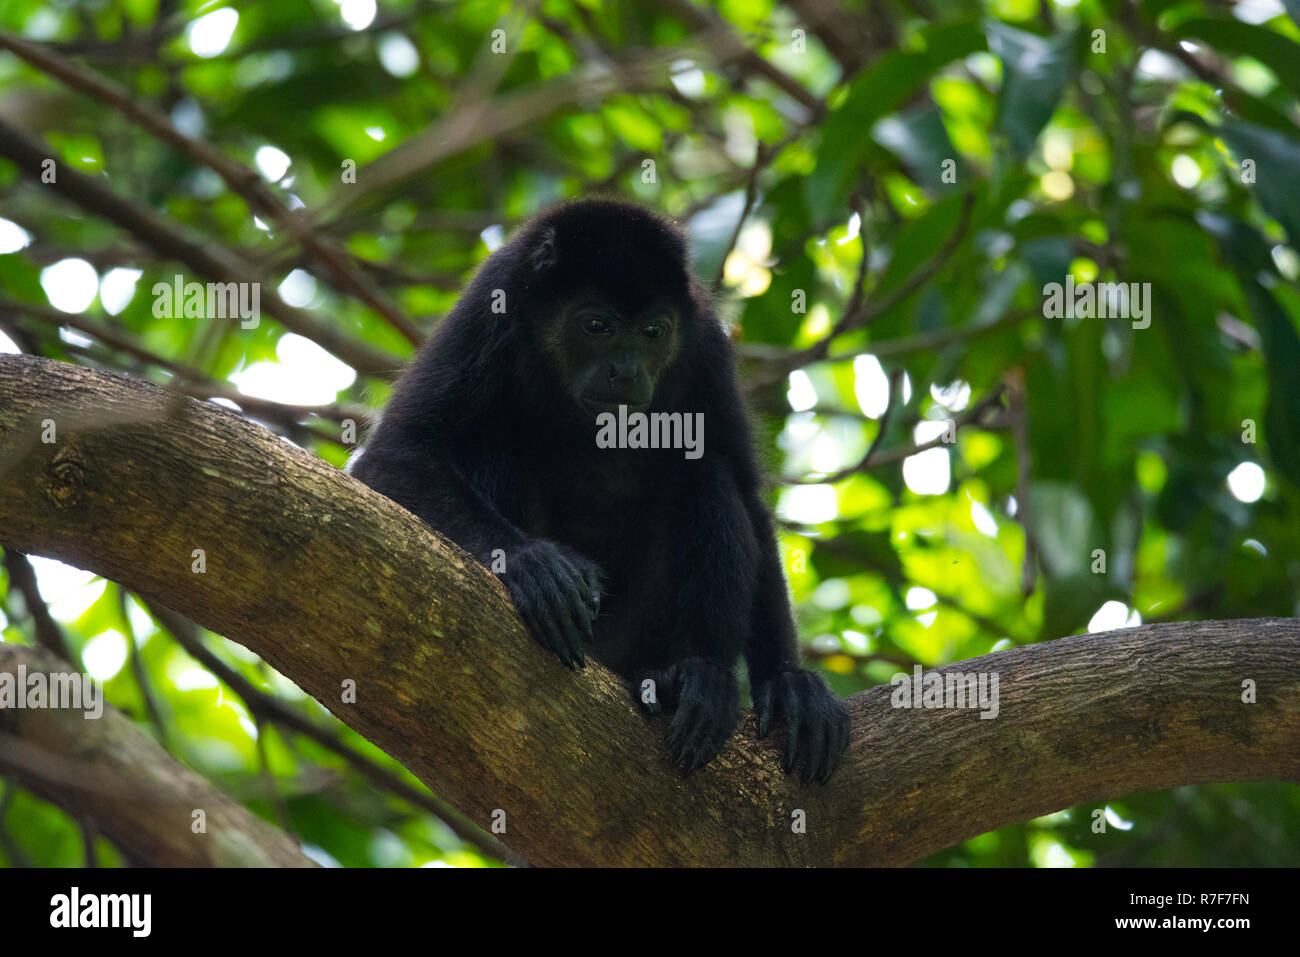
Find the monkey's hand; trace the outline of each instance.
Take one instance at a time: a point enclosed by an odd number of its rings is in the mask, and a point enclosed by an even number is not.
[[[686,775],[709,763],[720,751],[735,728],[738,720],[738,687],[734,670],[699,657],[690,657],[647,672],[634,690],[642,708],[653,715],[665,710],[675,711],[669,726],[667,741],[674,762]]]
[[[571,669],[585,667],[584,643],[593,640],[593,622],[599,610],[601,573],[597,565],[565,547],[545,540],[531,540],[507,553],[504,569],[499,576],[509,592],[516,609],[535,640],[558,655],[562,663]]]
[[[757,735],[760,739],[766,736],[775,718],[784,718],[786,725],[786,742],[782,769],[789,774],[798,764],[801,783],[805,785],[813,781],[824,783],[838,766],[849,737],[849,716],[846,706],[832,691],[821,676],[806,670],[792,670],[777,675],[757,687],[753,693],[753,704],[758,717]]]

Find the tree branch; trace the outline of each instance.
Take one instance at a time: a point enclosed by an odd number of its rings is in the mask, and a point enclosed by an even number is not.
[[[56,180],[46,184],[42,179],[44,162],[56,158],[56,152],[26,130],[0,117],[0,154],[10,158],[29,179],[128,231],[137,239],[212,281],[258,281],[262,273],[246,259],[213,240],[200,240],[193,233],[151,209],[126,199],[104,186],[101,180],[76,171],[64,164],[58,166]],[[351,339],[334,327],[285,302],[268,283],[260,288],[260,301],[267,312],[287,329],[310,339],[351,366],[360,374],[382,376],[395,374],[402,366],[401,359]]]
[[[14,549],[4,549],[3,564],[8,575],[10,589],[21,595],[28,614],[31,618],[37,644],[52,654],[70,662],[73,657],[70,653],[61,628],[51,614],[47,605],[39,591],[34,570],[26,555]]]
[[[505,843],[536,864],[664,865],[903,864],[986,831],[1088,801],[1202,782],[1300,777],[1300,620],[1282,619],[1147,626],[1011,649],[940,669],[998,673],[1002,695],[996,721],[968,709],[909,710],[891,707],[889,685],[848,698],[854,728],[843,766],[828,785],[802,789],[778,769],[779,740],[756,742],[752,713],[713,764],[685,779],[672,769],[663,742],[665,719],[640,716],[627,686],[600,665],[573,675],[529,639],[500,584],[473,560],[395,504],[254,424],[217,407],[171,395],[147,383],[28,356],[0,357],[0,543],[98,571],[249,647],[480,825],[505,811]],[[42,420],[56,422],[57,442],[41,443]],[[1254,681],[1259,703],[1242,704],[1242,682]],[[805,834],[790,827],[796,809],[806,814]],[[355,682],[355,704],[342,697],[348,681]],[[194,572],[197,548],[207,561],[204,572]]]
[[[347,744],[333,731],[322,726],[268,692],[261,690],[203,645],[197,628],[186,617],[155,603],[149,603],[149,610],[189,655],[228,686],[239,697],[254,716],[274,723],[286,731],[301,734],[349,762],[373,784],[436,816],[460,839],[475,846],[481,854],[495,860],[507,860],[510,856],[505,848],[494,838],[464,821],[460,813],[436,797],[409,783],[391,770]]]
[[[189,365],[165,357],[142,347],[130,333],[81,313],[66,313],[51,307],[0,298],[0,318],[11,316],[27,316],[54,327],[69,327],[100,341],[106,346],[146,365],[155,367],[176,378],[168,385],[176,391],[201,399],[219,397],[235,403],[249,415],[293,432],[308,431],[325,441],[344,445],[337,435],[310,428],[302,422],[310,415],[340,424],[350,419],[357,423],[368,423],[372,414],[362,406],[336,403],[321,405],[297,405],[246,395],[227,383],[212,377]]]
[[[130,120],[195,163],[213,169],[254,214],[267,216],[285,227],[311,256],[309,267],[314,274],[369,306],[412,344],[419,345],[424,338],[386,293],[353,265],[351,257],[330,240],[316,234],[308,218],[285,205],[256,171],[230,158],[209,143],[183,134],[168,118],[150,106],[137,100],[129,90],[99,73],[65,58],[49,46],[0,30],[0,49],[7,49],[35,67]]]
[[[970,224],[975,201],[974,193],[964,193],[955,228],[940,249],[897,285],[870,301],[864,301],[861,272],[846,311],[824,337],[806,348],[793,351],[786,350],[765,356],[752,352],[748,355],[770,359],[771,365],[755,370],[747,385],[751,390],[763,385],[784,380],[792,371],[829,358],[832,343],[844,333],[867,327],[878,318],[901,304],[921,289],[942,271],[963,240]],[[873,351],[869,345],[858,349],[855,354]],[[864,258],[868,254],[863,240]]]
[[[79,710],[52,707],[0,708],[0,769],[39,795],[63,807],[84,826],[110,837],[127,855],[155,865],[180,866],[315,867],[293,839],[221,793],[199,775],[184,767],[117,710],[106,705],[100,718],[89,719]],[[29,679],[34,673],[66,675],[70,667],[50,653],[10,643],[0,643],[0,674],[16,683],[21,666]],[[204,828],[199,834],[193,830],[195,810],[203,810]]]

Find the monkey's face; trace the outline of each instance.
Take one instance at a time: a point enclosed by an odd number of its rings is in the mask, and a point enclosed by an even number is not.
[[[627,405],[629,412],[648,410],[657,384],[673,359],[678,339],[679,312],[668,303],[657,303],[642,309],[621,309],[597,294],[583,294],[557,306],[543,330],[544,347],[559,367],[566,390],[585,413],[617,412],[618,406]]]

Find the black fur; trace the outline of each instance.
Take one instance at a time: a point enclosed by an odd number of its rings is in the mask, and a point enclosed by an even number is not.
[[[668,737],[675,761],[688,772],[712,760],[730,735],[738,719],[735,662],[745,654],[762,736],[776,717],[788,721],[785,770],[798,765],[804,782],[829,778],[848,740],[848,712],[819,676],[799,670],[795,629],[742,404],[735,386],[732,349],[708,297],[690,275],[685,238],[675,227],[639,206],[587,199],[545,211],[485,262],[457,305],[402,379],[353,472],[362,481],[406,507],[487,564],[505,558],[501,576],[532,634],[571,667],[584,665],[587,642],[594,657],[635,683],[637,697],[648,711],[674,710]],[[679,449],[600,449],[592,414],[581,409],[568,389],[570,380],[541,341],[548,322],[580,292],[594,293],[623,315],[637,315],[651,301],[666,298],[677,305],[670,359],[655,381],[651,410],[704,413],[704,455],[692,461]],[[506,313],[492,312],[494,290],[504,291]],[[655,680],[654,697],[642,693],[644,678]]]

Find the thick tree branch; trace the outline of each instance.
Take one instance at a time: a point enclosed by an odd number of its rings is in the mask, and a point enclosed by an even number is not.
[[[144,349],[130,333],[81,313],[66,313],[48,306],[20,302],[0,297],[0,318],[25,316],[56,328],[66,326],[91,336],[110,348],[142,363],[163,370],[175,378],[168,385],[177,391],[199,398],[219,397],[235,403],[249,415],[288,430],[292,439],[295,432],[309,432],[324,441],[343,444],[337,436],[303,424],[303,420],[313,416],[341,424],[350,419],[358,423],[369,422],[371,412],[360,406],[335,403],[324,405],[294,405],[247,395],[223,381],[214,378],[189,365]]]
[[[156,604],[150,604],[149,611],[171,634],[187,653],[234,691],[254,716],[272,722],[285,731],[301,734],[349,762],[373,784],[435,815],[462,840],[474,845],[483,855],[495,860],[507,860],[510,856],[506,849],[494,838],[464,821],[458,811],[345,742],[331,730],[324,727],[268,692],[261,690],[203,645],[197,627],[182,615]]]
[[[504,810],[507,844],[537,864],[903,864],[985,831],[1087,801],[1200,782],[1300,778],[1300,620],[1284,619],[1149,626],[1016,648],[941,669],[999,674],[999,718],[983,721],[977,711],[892,709],[888,685],[849,698],[854,730],[844,764],[829,785],[802,789],[778,770],[777,742],[755,742],[751,714],[714,764],[684,780],[671,768],[662,741],[665,719],[641,718],[625,685],[599,665],[573,675],[529,640],[498,581],[413,516],[322,462],[225,410],[168,394],[148,383],[31,357],[0,357],[0,543],[94,569],[248,646],[481,825]],[[1253,681],[1259,702],[1242,703],[1242,682]],[[40,441],[44,420],[56,423],[57,442]],[[796,809],[806,813],[806,834],[790,827]],[[356,682],[356,703],[344,699],[347,682]]]
[[[106,705],[98,718],[87,718],[83,711],[66,708],[0,708],[0,771],[69,811],[77,820],[110,838],[131,857],[153,865],[190,866],[315,867],[293,839],[221,793],[199,775],[181,765],[116,709]],[[13,682],[35,675],[67,675],[68,663],[44,651],[0,642],[0,675]],[[203,829],[195,833],[195,811],[202,811]]]

